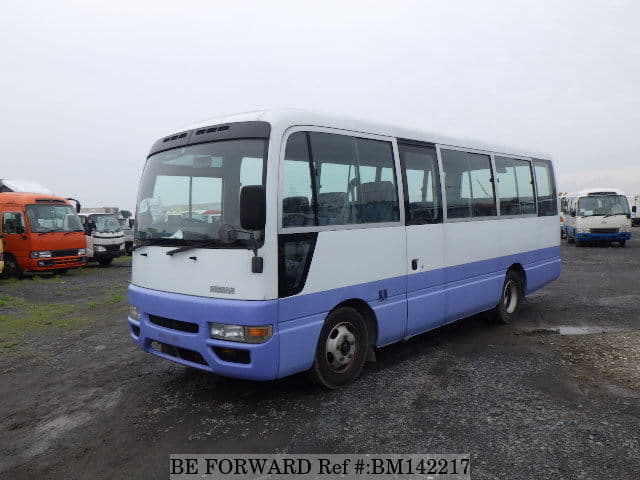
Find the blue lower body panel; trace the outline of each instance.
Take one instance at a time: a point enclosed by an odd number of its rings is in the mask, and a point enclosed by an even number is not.
[[[603,234],[599,233],[576,233],[575,236],[576,241],[601,242],[616,242],[629,240],[631,237],[631,232],[624,232],[622,233]]]
[[[253,301],[206,298],[151,290],[132,285],[128,291],[129,303],[139,308],[140,320],[128,319],[131,338],[144,350],[170,360],[225,376],[256,380],[267,380],[283,377],[309,369],[313,364],[319,335],[327,315],[335,306],[345,301],[355,299],[365,303],[374,312],[377,325],[376,347],[386,345],[494,307],[498,304],[507,269],[514,264],[521,265],[525,273],[526,293],[530,294],[559,277],[560,271],[559,246],[447,268],[275,300]],[[210,322],[244,325],[272,325],[273,336],[261,345],[210,339]],[[240,363],[222,359],[218,349],[242,350],[248,362]],[[181,321],[187,323],[192,331],[186,331]],[[159,343],[164,345],[165,349],[152,348]]]
[[[277,378],[279,354],[277,319],[278,301],[248,301],[206,298],[158,291],[131,285],[128,290],[128,302],[139,309],[141,315],[139,321],[128,318],[131,338],[144,350],[170,360],[225,376],[256,380],[267,380]],[[244,325],[272,325],[273,337],[264,343],[256,344],[224,341],[210,338],[210,322]],[[222,360],[213,348],[223,348],[248,351],[249,363],[239,363]],[[162,321],[154,321],[154,316],[186,323],[197,326],[197,333],[193,333],[158,325]],[[168,352],[159,351],[151,347],[153,342],[158,342],[168,346]]]

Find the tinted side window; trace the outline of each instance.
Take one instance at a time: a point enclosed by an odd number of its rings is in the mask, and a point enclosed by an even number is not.
[[[533,182],[530,162],[523,160],[496,156],[495,159],[498,184],[498,189],[500,197],[500,211],[501,215],[517,215],[532,214],[536,213]]]
[[[309,132],[311,156],[316,175],[316,181],[319,225],[337,225],[390,222],[399,221],[399,209],[391,143],[342,135],[314,132]]]
[[[442,210],[439,175],[436,152],[435,147],[399,143],[399,150],[400,158],[403,171],[403,179],[405,188],[406,216],[408,225],[414,224],[438,223],[442,222]]]
[[[17,234],[20,226],[24,233],[24,224],[22,214],[18,212],[4,212],[2,221],[3,227],[2,229],[4,234]]]
[[[486,155],[453,150],[442,149],[443,167],[445,175],[445,187],[447,202],[447,212],[448,218],[466,218],[490,216],[496,216],[495,194],[490,157]]]
[[[317,238],[317,232],[311,233],[279,235],[279,297],[286,297],[299,293],[304,287],[312,258]]]
[[[552,166],[550,161],[542,160],[534,160],[534,166],[537,191],[538,216],[553,216],[558,214],[557,208],[558,206],[554,174]]]

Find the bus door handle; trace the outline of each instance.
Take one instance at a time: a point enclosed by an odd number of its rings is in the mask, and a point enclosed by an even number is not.
[[[412,270],[417,270],[418,268],[418,259],[413,259],[411,262],[411,266]]]

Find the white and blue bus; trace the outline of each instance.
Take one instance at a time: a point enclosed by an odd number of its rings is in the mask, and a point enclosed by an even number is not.
[[[276,379],[307,370],[326,388],[335,388],[357,378],[366,360],[375,358],[375,349],[490,309],[504,323],[516,319],[523,298],[560,276],[557,196],[552,163],[547,157],[513,149],[500,148],[408,129],[300,111],[266,111],[225,117],[166,135],[152,146],[142,175],[137,205],[132,280],[128,293],[130,335],[140,348],[163,358],[221,375],[256,380]],[[205,219],[202,212],[217,212]]]

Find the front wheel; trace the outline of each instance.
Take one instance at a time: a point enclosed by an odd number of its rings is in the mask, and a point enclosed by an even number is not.
[[[109,258],[107,259],[102,259],[98,260],[99,265],[102,267],[106,267],[112,264],[113,258]]]
[[[24,275],[24,273],[20,267],[15,257],[11,254],[5,253],[4,258],[4,268],[0,274],[0,278],[5,279],[14,276],[21,279]]]
[[[520,308],[524,295],[524,283],[520,274],[514,271],[508,271],[506,275],[502,290],[500,301],[493,311],[493,316],[498,323],[507,324],[517,320]]]
[[[353,308],[342,307],[329,314],[321,331],[318,341],[314,364],[311,370],[312,379],[321,386],[328,389],[335,389],[352,381],[361,373],[367,355],[367,327],[361,314]]]

